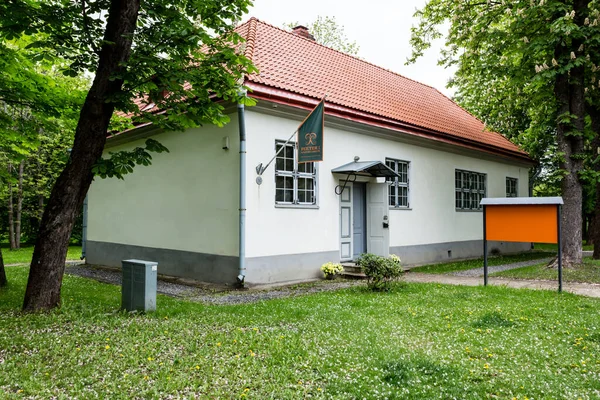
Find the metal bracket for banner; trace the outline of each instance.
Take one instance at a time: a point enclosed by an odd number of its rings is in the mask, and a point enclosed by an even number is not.
[[[256,181],[259,186],[262,182],[262,175],[266,170],[279,154],[286,146],[292,139],[296,134],[299,131],[297,130],[292,133],[292,134],[280,148],[275,154],[272,158],[267,164],[264,168],[262,163],[260,163],[256,167],[256,171],[258,175]]]
[[[349,183],[353,183],[356,181],[357,177],[356,173],[353,172],[348,174],[343,184],[344,185],[337,185],[334,190],[336,195],[341,195],[344,191],[351,177],[354,179]]]

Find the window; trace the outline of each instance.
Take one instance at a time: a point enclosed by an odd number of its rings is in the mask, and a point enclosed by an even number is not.
[[[518,197],[518,188],[517,190],[518,184],[518,179],[514,178],[507,177],[506,180],[506,197]]]
[[[276,141],[276,152],[283,148],[276,158],[275,169],[276,192],[275,199],[276,204],[293,205],[316,205],[316,170],[315,163],[298,163],[296,156],[296,143],[292,142],[285,143],[285,142]]]
[[[408,176],[409,162],[386,158],[386,164],[389,168],[398,173],[399,177],[387,178],[389,185],[389,206],[395,208],[409,208],[409,200],[408,196],[409,190],[409,181]]]
[[[486,174],[461,170],[455,170],[455,206],[457,210],[482,210],[480,203],[486,194]]]

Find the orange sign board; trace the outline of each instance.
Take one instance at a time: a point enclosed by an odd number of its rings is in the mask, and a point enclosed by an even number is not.
[[[496,241],[519,242],[558,243],[557,210],[557,205],[553,204],[529,204],[525,205],[487,205],[485,217],[486,239]]]

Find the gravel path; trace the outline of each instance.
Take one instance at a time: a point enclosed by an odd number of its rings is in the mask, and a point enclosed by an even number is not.
[[[421,283],[434,283],[465,286],[483,286],[483,280],[481,277],[444,275],[440,275],[419,273],[407,273],[403,278],[406,282]],[[523,289],[544,290],[556,291],[558,287],[557,281],[535,280],[521,280],[489,277],[489,285]],[[590,297],[600,298],[600,284],[579,283],[563,282],[563,291],[579,295]]]
[[[545,258],[520,262],[494,266],[488,266],[488,272],[489,274],[508,270],[515,269],[538,264],[550,262],[554,257]],[[484,267],[477,268],[468,270],[453,272],[448,274],[449,275],[467,277],[476,277],[484,275]]]
[[[343,281],[339,282],[319,281],[312,284],[297,285],[267,290],[252,289],[248,290],[240,290],[211,287],[198,287],[158,280],[157,285],[157,292],[163,294],[192,301],[215,304],[236,304],[249,303],[279,298],[296,296],[313,293],[336,290],[361,284],[361,281]],[[121,286],[122,272],[80,264],[67,267],[66,273],[96,280],[102,282]]]

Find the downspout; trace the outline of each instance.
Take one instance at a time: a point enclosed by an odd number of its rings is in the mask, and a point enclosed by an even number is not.
[[[87,236],[88,214],[88,196],[87,193],[83,203],[82,227],[82,248],[81,255],[80,259],[83,260],[86,258]]]
[[[246,272],[245,247],[246,242],[245,229],[246,205],[246,139],[244,105],[239,102],[237,106],[238,114],[240,146],[239,152],[240,170],[239,193],[239,269],[237,279],[237,283],[238,287],[244,287],[244,284]]]

